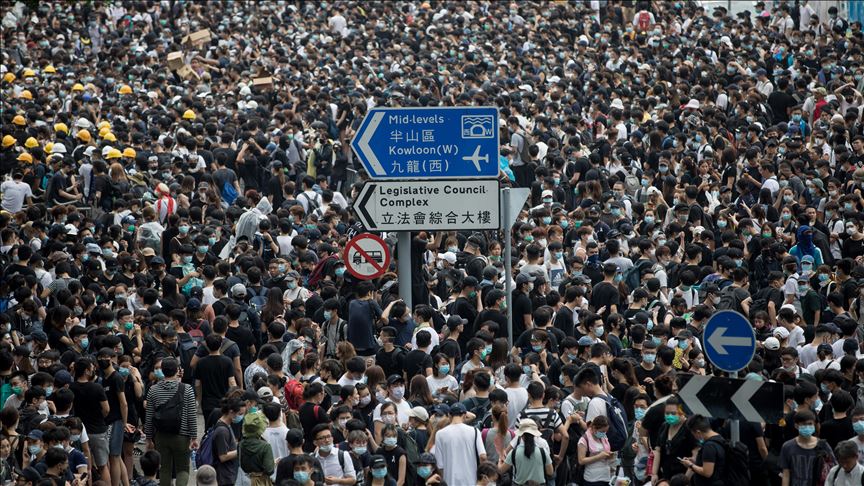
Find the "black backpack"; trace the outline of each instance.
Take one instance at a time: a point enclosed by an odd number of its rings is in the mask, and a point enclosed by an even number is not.
[[[153,419],[154,426],[158,431],[172,434],[176,434],[180,433],[183,403],[184,384],[180,382],[173,397],[155,408]]]
[[[740,441],[733,444],[718,435],[716,441],[720,443],[724,449],[725,459],[723,481],[726,484],[750,484],[749,448]]]
[[[540,421],[535,420],[538,428],[541,433],[541,437],[551,446],[555,429],[550,426],[554,423],[554,418],[557,411],[553,408],[549,408],[547,415]],[[526,412],[527,409],[521,412],[520,419],[530,418]]]

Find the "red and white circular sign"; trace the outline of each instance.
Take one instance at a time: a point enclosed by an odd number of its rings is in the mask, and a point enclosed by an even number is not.
[[[383,275],[389,267],[391,259],[390,251],[385,241],[377,235],[367,233],[363,233],[351,239],[346,246],[343,252],[343,260],[348,271],[357,278],[365,280],[377,278]]]

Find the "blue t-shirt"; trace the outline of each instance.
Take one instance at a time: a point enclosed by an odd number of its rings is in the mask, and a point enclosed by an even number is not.
[[[373,300],[360,300],[354,299],[349,304],[347,335],[348,341],[352,343],[358,355],[363,356],[370,356],[376,353],[378,346],[374,333],[374,328],[375,322],[382,316],[382,311],[379,305]]]

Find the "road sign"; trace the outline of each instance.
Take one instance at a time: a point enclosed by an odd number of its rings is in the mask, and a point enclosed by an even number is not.
[[[499,121],[497,107],[423,107],[419,108],[373,108],[368,112],[350,144],[372,179],[481,178],[497,177],[499,170]]]
[[[679,396],[684,406],[693,414],[700,414],[707,417],[725,419],[737,419],[754,422],[777,423],[783,416],[783,407],[784,401],[783,384],[779,383],[686,374],[678,374]]]
[[[500,214],[498,180],[436,180],[414,181],[370,181],[365,184],[354,203],[354,208],[364,226],[370,231],[471,230],[493,230],[499,227]]]
[[[754,330],[748,319],[738,312],[729,310],[715,312],[705,325],[703,336],[705,337],[704,349],[706,356],[715,367],[728,372],[735,372],[744,368],[749,364],[754,355],[756,347],[756,340]]]
[[[343,260],[348,271],[357,278],[365,280],[377,278],[384,274],[389,268],[391,257],[390,251],[385,241],[376,235],[364,233],[350,239],[343,252]]]
[[[530,195],[530,188],[511,188],[509,191],[510,198],[509,205],[509,214],[502,214],[501,229],[509,232],[522,210],[525,203]],[[502,209],[504,206],[504,200],[505,194],[503,190],[501,192],[501,200]]]

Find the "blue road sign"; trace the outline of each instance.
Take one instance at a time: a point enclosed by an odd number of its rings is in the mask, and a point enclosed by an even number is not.
[[[350,144],[372,179],[489,178],[497,177],[499,152],[499,121],[497,107],[425,107],[421,108],[374,108],[368,112]]]
[[[746,317],[736,311],[725,310],[716,312],[706,323],[703,334],[704,340],[704,350],[707,358],[715,367],[728,372],[736,372],[746,367],[753,358],[756,347],[755,331]]]

